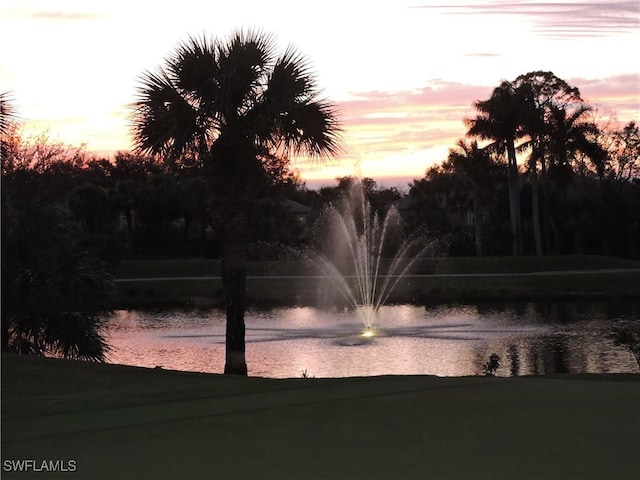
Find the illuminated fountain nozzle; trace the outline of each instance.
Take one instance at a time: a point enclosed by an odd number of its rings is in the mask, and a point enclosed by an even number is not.
[[[376,335],[376,331],[373,329],[369,327],[359,334],[363,337],[367,337],[368,338],[372,337]]]

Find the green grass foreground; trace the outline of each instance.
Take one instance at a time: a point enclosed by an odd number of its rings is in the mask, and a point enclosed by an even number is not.
[[[596,256],[547,256],[537,257],[424,258],[410,272],[416,276],[400,280],[389,301],[399,303],[418,303],[473,302],[489,299],[510,300],[640,299],[640,262],[612,257]],[[200,306],[219,306],[223,304],[222,286],[219,261],[203,259],[165,259],[161,260],[131,260],[122,262],[115,273],[119,294],[116,300],[116,308],[158,307],[183,305]],[[279,262],[248,262],[247,300],[253,305],[316,305],[326,292],[328,282],[308,277],[319,274],[312,266],[303,262],[283,261]]]
[[[400,376],[330,379],[282,379],[244,378],[37,358],[2,355],[2,478],[163,479],[414,479],[625,479],[640,478],[640,375],[568,375],[515,378]],[[74,460],[77,470],[72,473],[15,473],[6,471],[7,460]]]

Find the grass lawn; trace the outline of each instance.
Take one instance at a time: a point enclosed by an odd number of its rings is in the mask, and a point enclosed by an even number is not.
[[[436,302],[457,302],[491,300],[512,300],[626,298],[640,298],[640,262],[611,257],[593,256],[560,256],[548,257],[427,258],[421,261],[411,273],[419,275],[401,280],[390,301],[419,303]],[[150,306],[157,307],[186,304],[198,306],[221,305],[223,296],[221,280],[214,278],[220,274],[219,260],[174,259],[170,260],[124,260],[115,274],[119,291],[116,307],[131,308]],[[289,305],[293,304],[314,305],[322,288],[317,279],[293,277],[300,276],[317,275],[316,271],[301,262],[249,262],[247,288],[249,302],[254,305],[261,304]],[[567,274],[555,275],[557,271],[571,271]],[[175,277],[191,277],[179,281]]]
[[[527,256],[513,257],[509,256],[493,257],[454,257],[426,258],[418,263],[412,273],[425,274],[431,273],[442,274],[481,273],[514,273],[571,270],[624,269],[640,269],[640,262],[621,258],[590,255],[569,255],[567,256]],[[122,261],[114,273],[117,278],[200,276],[220,275],[220,261],[213,259],[140,259]],[[290,275],[313,274],[314,270],[299,261],[259,262],[247,262],[248,275]]]
[[[231,479],[430,479],[447,478],[526,479],[640,479],[640,375],[575,375],[516,378],[400,376],[332,379],[271,379],[230,377],[48,359],[2,355],[2,478],[175,479],[208,478]],[[75,460],[75,473],[44,474],[7,472],[7,459]]]

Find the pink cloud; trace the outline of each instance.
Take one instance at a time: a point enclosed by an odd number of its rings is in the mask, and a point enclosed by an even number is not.
[[[434,142],[449,140],[452,136],[464,134],[463,118],[473,113],[472,101],[489,96],[491,92],[491,87],[467,85],[459,83],[434,80],[421,89],[390,92],[376,91],[359,93],[347,100],[338,102],[338,107],[343,114],[343,119],[351,144],[367,143],[370,149],[372,143],[385,145],[385,150],[396,150],[400,148],[422,148],[433,146]]]
[[[346,150],[343,161],[347,162],[359,158],[372,161],[381,161],[386,158],[397,158],[411,151],[425,161],[416,166],[417,171],[424,171],[425,165],[445,159],[433,157],[439,152],[444,152],[467,132],[462,119],[472,117],[475,113],[473,106],[475,101],[489,98],[495,86],[465,84],[435,79],[419,89],[400,91],[375,91],[354,93],[351,98],[336,103],[344,121]],[[624,122],[638,118],[638,89],[639,75],[630,74],[598,79],[573,78],[567,80],[570,85],[577,86],[586,100],[599,108],[603,107],[616,112],[618,119]]]
[[[580,89],[581,95],[588,103],[599,109],[603,109],[612,113],[622,122],[626,123],[632,120],[638,121],[640,118],[640,74],[624,74],[611,77],[596,79],[588,79],[578,78],[567,80],[572,85],[576,85]]]
[[[422,89],[390,92],[376,91],[358,93],[348,100],[338,102],[338,107],[342,113],[345,126],[352,141],[384,143],[397,147],[404,142],[413,146],[424,145],[432,146],[436,140],[449,140],[452,136],[464,134],[463,118],[474,114],[472,105],[475,100],[487,97],[491,94],[492,87],[468,85],[455,82],[447,82],[435,79]]]
[[[65,11],[51,11],[39,10],[24,15],[31,18],[38,19],[58,21],[82,21],[93,20],[101,18],[101,15],[93,13],[89,13]]]
[[[522,1],[496,0],[480,0],[472,2],[466,2],[462,5],[448,4],[440,4],[418,5],[412,8],[424,8],[448,15],[465,15],[479,17],[483,15],[521,16],[530,20],[536,33],[540,36],[559,39],[567,38],[599,37],[619,33],[635,32],[639,26],[638,17],[638,0],[572,0],[554,1],[526,0]]]
[[[404,131],[407,138],[416,139],[417,132],[428,131],[440,138],[450,137],[452,130],[458,131],[463,124],[463,119],[474,115],[473,103],[478,100],[489,98],[494,86],[484,86],[434,80],[421,89],[389,92],[381,91],[361,92],[356,94],[350,99],[337,102],[337,106],[341,112],[345,126],[350,131],[383,134],[391,134],[397,138],[399,131]],[[569,84],[577,86],[586,100],[599,105],[610,104],[622,110],[619,114],[633,112],[638,113],[640,78],[636,73],[599,79],[574,78],[567,80]]]

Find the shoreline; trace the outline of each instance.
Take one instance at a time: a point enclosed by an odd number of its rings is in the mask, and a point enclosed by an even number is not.
[[[432,305],[452,303],[477,303],[497,301],[510,302],[561,301],[640,301],[640,269],[608,269],[583,271],[511,273],[415,275],[404,276],[386,303],[407,303],[419,305]],[[224,307],[224,298],[221,279],[216,276],[200,276],[178,277],[158,277],[116,278],[117,294],[114,303],[114,309],[146,308],[152,306],[165,308],[178,307]],[[323,277],[284,275],[280,276],[250,275],[247,279],[247,305],[259,307],[294,306],[317,306],[321,298],[327,299],[330,294],[328,286],[322,284]]]

